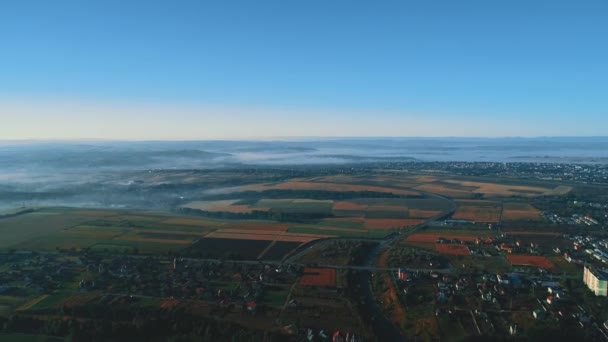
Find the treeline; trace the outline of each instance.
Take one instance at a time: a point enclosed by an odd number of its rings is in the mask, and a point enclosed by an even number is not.
[[[20,333],[61,337],[69,341],[169,341],[248,341],[252,342],[265,341],[291,341],[290,336],[246,328],[236,324],[207,317],[195,317],[180,310],[144,314],[139,310],[134,310],[128,313],[128,320],[123,317],[111,317],[115,309],[111,306],[105,305],[97,311],[98,316],[91,316],[89,312],[85,312],[85,316],[74,316],[66,311],[65,317],[49,316],[31,316],[18,314],[7,318],[0,318],[0,327],[4,333]]]
[[[0,214],[0,219],[8,218],[26,214],[31,213],[32,213],[36,210],[35,209],[29,208],[30,209],[26,209],[18,210],[19,211],[4,214]]]

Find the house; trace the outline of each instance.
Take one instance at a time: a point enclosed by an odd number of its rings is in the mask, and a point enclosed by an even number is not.
[[[540,309],[537,309],[533,311],[532,314],[535,319],[540,320],[544,319],[546,317],[546,313],[545,311]]]

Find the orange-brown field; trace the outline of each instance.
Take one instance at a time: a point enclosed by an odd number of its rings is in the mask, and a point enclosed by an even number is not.
[[[330,225],[333,222],[351,222],[364,223],[366,219],[362,217],[358,216],[356,217],[347,217],[329,218],[322,220]]]
[[[496,202],[480,201],[463,201],[457,203],[459,204],[458,208],[452,217],[454,219],[466,220],[470,221],[481,222],[496,223],[500,221],[501,213],[502,209],[500,203]]]
[[[335,231],[346,232],[359,233],[363,233],[367,232],[367,230],[357,229],[333,227],[329,226],[328,227],[324,226],[315,226],[315,229],[318,229],[322,231]]]
[[[336,287],[336,270],[328,268],[304,268],[303,275],[300,280],[300,285],[309,286],[332,287]]]
[[[433,177],[416,177],[422,183],[414,189],[438,194],[454,198],[471,198],[476,194],[480,194],[486,197],[510,197],[514,196],[530,198],[534,197],[566,194],[573,189],[567,186],[559,186],[554,188],[550,188],[535,186],[526,186],[467,181],[454,180],[450,179],[440,179]]]
[[[405,228],[416,226],[425,222],[424,220],[412,219],[365,219],[364,224],[365,228],[383,230]]]
[[[470,255],[470,251],[466,245],[458,244],[436,244],[436,249],[439,253],[443,254],[461,256],[466,256]]]
[[[474,194],[470,191],[454,189],[449,188],[442,184],[436,183],[429,183],[427,184],[423,184],[415,187],[415,189],[431,193],[442,195],[447,197],[456,198],[473,198]]]
[[[336,202],[333,206],[333,210],[357,211],[362,211],[366,210],[368,206],[366,205],[362,205],[350,202]]]
[[[503,208],[502,219],[506,221],[527,220],[539,220],[542,218],[541,213],[539,210],[528,204],[512,203],[505,203]]]
[[[563,186],[559,186],[555,188],[550,188],[530,186],[521,186],[489,183],[477,182],[455,181],[449,180],[446,182],[467,186],[478,187],[474,192],[481,193],[489,197],[508,197],[512,196],[529,197],[536,197],[546,195],[564,195],[571,191],[572,187]]]
[[[406,212],[410,209],[409,208],[405,206],[389,206],[376,205],[372,206],[368,206],[366,211],[395,211]]]
[[[548,258],[541,256],[516,255],[508,255],[507,260],[513,265],[526,266],[530,266],[547,269],[552,269],[556,267]]]

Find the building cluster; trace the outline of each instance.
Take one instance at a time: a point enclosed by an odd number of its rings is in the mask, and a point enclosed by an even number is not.
[[[569,217],[560,216],[557,214],[549,212],[544,212],[543,215],[546,219],[553,223],[559,224],[578,225],[594,226],[600,224],[597,220],[589,216],[585,216],[578,214],[574,214]]]

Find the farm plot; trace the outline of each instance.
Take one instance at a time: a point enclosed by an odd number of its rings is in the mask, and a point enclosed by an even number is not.
[[[364,211],[366,210],[368,206],[351,202],[335,202],[333,206],[333,210],[336,211]]]
[[[308,286],[329,287],[336,287],[336,270],[327,268],[305,268],[302,276],[300,280],[300,285]]]
[[[409,209],[409,217],[411,218],[426,219],[434,217],[442,213],[440,212],[442,211],[432,210],[431,210]]]
[[[346,229],[359,229],[364,230],[365,219],[361,217],[348,217],[344,218],[330,218],[322,220],[321,223],[322,225]]]
[[[467,256],[471,254],[470,253],[469,249],[466,245],[458,244],[436,244],[436,248],[439,253],[449,255],[463,256]]]
[[[416,196],[420,193],[410,190],[400,189],[396,189],[388,187],[384,187],[367,185],[347,184],[339,183],[317,182],[298,180],[293,180],[275,184],[258,184],[235,187],[220,189],[215,189],[207,193],[216,194],[225,194],[250,191],[261,192],[269,190],[287,190],[310,191],[346,192],[373,192],[407,196],[407,195]]]
[[[44,210],[22,215],[0,219],[0,236],[3,236],[0,240],[0,249],[8,248],[25,244],[30,240],[35,239],[41,239],[58,233],[65,229],[82,223],[90,218],[71,215],[62,215],[57,212],[50,210]]]
[[[267,211],[286,213],[316,213],[328,215],[332,214],[333,201],[329,200],[314,200],[292,199],[263,199],[258,201],[254,207],[255,210],[260,207],[265,209]]]
[[[251,232],[257,231],[261,231],[267,234],[270,232],[285,232],[290,226],[290,224],[274,222],[275,221],[235,221],[233,220],[229,221],[227,220],[216,227],[218,228],[225,229],[229,229],[248,230]]]
[[[383,230],[370,230],[348,229],[336,228],[313,226],[312,225],[308,226],[303,225],[301,226],[295,226],[289,229],[288,232],[294,234],[306,234],[310,236],[315,236],[319,238],[326,237],[353,237],[376,238],[382,238],[387,235],[387,231]]]
[[[505,203],[503,207],[502,219],[505,221],[530,220],[538,221],[542,219],[541,213],[539,210],[528,204],[522,203]]]
[[[261,252],[269,246],[272,241],[264,240],[234,239],[213,238],[205,238],[198,241],[190,247],[190,252],[195,255],[206,258],[221,258],[234,259],[255,260]]]
[[[182,208],[186,208],[210,212],[221,212],[239,214],[248,214],[254,211],[268,211],[268,208],[260,207],[253,208],[248,205],[239,205],[235,204],[239,200],[223,200],[221,201],[194,201],[189,203],[182,206]]]
[[[321,234],[293,233],[291,229],[286,232],[278,233],[270,231],[256,231],[232,229],[222,229],[208,234],[206,238],[240,239],[251,240],[277,241],[292,242],[301,242],[299,243],[309,242],[321,238],[330,236]]]
[[[479,222],[496,223],[500,221],[502,207],[499,202],[483,201],[458,201],[458,208],[452,217],[455,219]]]
[[[457,240],[469,242],[474,242],[477,238],[473,236],[461,235],[451,235],[429,234],[413,234],[408,236],[406,240],[407,242],[418,243],[436,243],[437,239],[441,238],[449,240]]]
[[[408,228],[416,226],[421,224],[425,222],[425,220],[411,219],[365,219],[364,224],[365,228],[373,230],[386,230],[395,229]]]
[[[516,255],[507,255],[507,259],[511,265],[522,266],[531,266],[546,269],[552,269],[556,266],[547,258],[543,256]]]
[[[446,180],[444,182],[467,187],[474,187],[473,193],[480,193],[487,197],[511,197],[515,196],[522,197],[536,197],[544,195],[560,195],[565,194],[571,190],[567,187],[545,188],[547,187],[515,185],[468,181]]]
[[[474,198],[474,193],[470,191],[454,189],[449,187],[444,184],[438,183],[429,183],[427,184],[423,184],[415,187],[415,189],[419,190],[452,198]]]
[[[286,255],[301,245],[303,243],[297,242],[288,242],[276,241],[274,245],[267,250],[265,254],[260,258],[263,260],[280,260]]]

